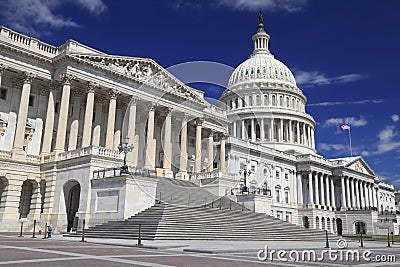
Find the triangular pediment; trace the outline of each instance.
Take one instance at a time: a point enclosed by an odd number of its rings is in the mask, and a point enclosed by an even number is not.
[[[362,157],[357,157],[357,158],[349,162],[345,165],[345,168],[350,169],[357,172],[373,176],[377,176],[376,175],[374,172],[368,165],[364,160]]]
[[[130,79],[139,83],[155,87],[170,94],[196,102],[203,105],[209,105],[203,97],[204,93],[203,92],[190,87],[186,85],[171,74],[152,59],[119,56],[97,55],[69,54],[69,56],[79,60],[117,75]]]

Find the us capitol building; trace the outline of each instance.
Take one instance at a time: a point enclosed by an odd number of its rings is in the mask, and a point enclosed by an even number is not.
[[[187,180],[207,189],[217,196],[227,196],[259,213],[264,213],[306,228],[323,229],[339,234],[357,234],[362,230],[369,234],[386,233],[388,226],[398,234],[398,228],[393,185],[382,182],[361,156],[332,159],[327,159],[317,154],[314,136],[316,122],[305,110],[306,98],[298,86],[290,69],[269,51],[269,36],[265,31],[261,15],[257,31],[253,36],[254,50],[250,57],[238,66],[231,75],[227,88],[220,97],[221,106],[215,106],[205,101],[203,92],[185,85],[152,59],[109,55],[70,39],[58,48],[4,27],[0,28],[0,231],[17,231],[22,221],[29,228],[35,219],[39,225],[50,224],[57,233],[70,230],[73,225],[85,219],[88,226],[112,220],[125,219],[153,205],[158,197],[156,191],[158,177]],[[125,141],[135,148],[126,154],[130,175],[121,173],[124,155],[119,150],[119,145]]]

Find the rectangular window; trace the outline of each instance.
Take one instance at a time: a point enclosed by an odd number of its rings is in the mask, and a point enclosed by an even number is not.
[[[280,177],[280,172],[278,171],[276,171],[276,178],[279,179]]]
[[[255,165],[251,165],[251,172],[254,173],[256,172],[256,166]]]
[[[30,107],[34,107],[35,101],[35,96],[31,95],[29,97],[29,105]]]
[[[6,100],[7,98],[7,91],[9,90],[5,89],[1,89],[0,92],[0,99]]]
[[[289,192],[286,191],[285,194],[285,203],[287,203],[288,205],[289,201]]]
[[[288,180],[288,173],[285,173],[285,180]]]

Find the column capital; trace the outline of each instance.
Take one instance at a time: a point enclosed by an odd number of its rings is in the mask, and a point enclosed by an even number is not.
[[[97,103],[104,104],[104,103],[106,100],[106,96],[102,94],[96,94],[95,97],[95,102]]]
[[[58,81],[54,80],[49,80],[51,81],[48,81],[49,90],[53,91],[56,90],[59,85],[60,85]]]
[[[81,98],[83,95],[84,90],[83,90],[79,88],[73,88],[72,91],[72,97],[77,97]]]
[[[139,97],[135,95],[134,95],[132,96],[131,97],[130,104],[132,105],[136,105],[138,103],[139,99]]]
[[[169,107],[162,107],[164,108],[160,109],[160,114],[164,115],[165,116],[171,116],[172,111],[173,109]]]
[[[195,124],[196,122],[196,126],[202,126],[202,125],[205,120],[204,118],[197,118]]]
[[[109,98],[111,100],[116,100],[118,95],[120,94],[118,91],[114,89],[110,89],[108,92]]]
[[[155,111],[158,105],[154,102],[148,102],[146,105],[150,112],[151,111]]]
[[[225,132],[221,132],[220,134],[220,138],[223,140],[225,140],[228,136],[229,135]]]
[[[98,87],[99,86],[95,83],[90,81],[87,82],[86,92],[89,93],[95,93],[95,91]]]
[[[63,73],[65,74],[61,74],[60,77],[61,81],[63,85],[70,85],[72,81],[76,79],[76,77],[71,74],[67,73]]]
[[[23,72],[22,75],[23,84],[31,84],[33,80],[33,79],[37,76],[33,74],[28,72]]]
[[[3,64],[0,64],[0,75],[2,75],[7,68],[7,66]]]
[[[47,96],[50,91],[49,88],[44,87],[40,87],[38,91],[39,91],[39,95],[42,96]]]

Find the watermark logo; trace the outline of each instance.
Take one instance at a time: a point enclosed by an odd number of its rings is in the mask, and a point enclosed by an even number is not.
[[[348,244],[346,240],[344,239],[338,239],[336,243],[337,247],[340,249],[344,249],[348,247]]]
[[[257,256],[258,260],[263,261],[279,261],[286,262],[290,261],[295,262],[321,262],[325,261],[338,262],[358,262],[362,261],[369,262],[396,262],[396,255],[379,254],[373,255],[372,251],[368,249],[363,250],[355,249],[348,249],[348,242],[344,239],[339,239],[336,243],[338,249],[332,249],[332,248],[320,250],[309,249],[307,250],[277,250],[269,249],[267,245],[261,250],[258,251]]]

